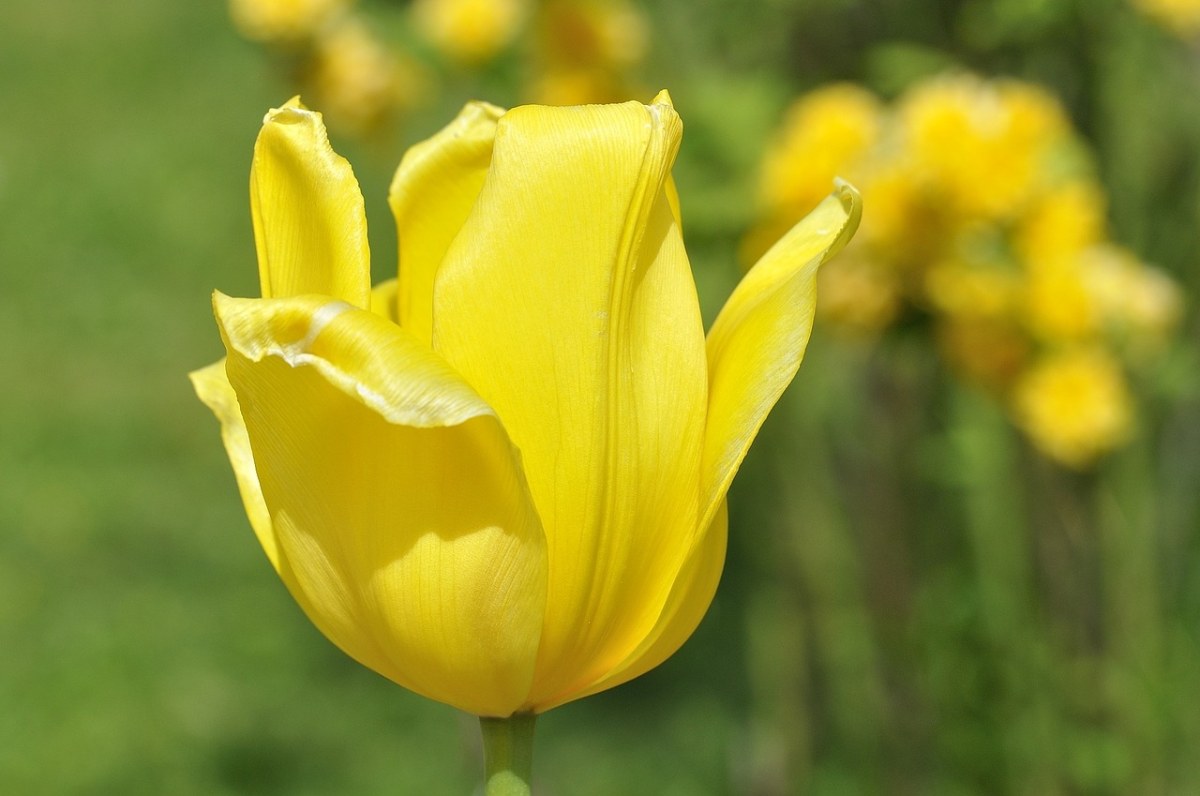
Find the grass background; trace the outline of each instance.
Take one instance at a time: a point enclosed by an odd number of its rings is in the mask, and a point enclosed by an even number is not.
[[[19,794],[469,794],[480,777],[475,721],[407,693],[345,659],[308,624],[269,569],[246,524],[211,415],[195,400],[184,374],[221,353],[208,304],[212,289],[252,296],[257,290],[247,196],[249,157],[263,111],[290,95],[261,52],[233,34],[222,3],[41,1],[0,6],[0,690],[0,792]],[[1193,317],[1183,343],[1142,388],[1146,409],[1138,442],[1090,476],[1057,471],[1027,450],[990,404],[941,374],[925,339],[900,338],[879,349],[846,348],[818,333],[798,383],[771,418],[734,489],[729,566],[716,602],[694,639],[668,663],[634,683],[550,713],[540,721],[536,773],[541,794],[1191,793],[1200,787],[1200,713],[1199,489],[1200,430]],[[949,64],[1040,80],[1057,90],[1096,149],[1118,239],[1173,271],[1196,296],[1199,99],[1196,55],[1113,0],[1088,3],[778,0],[750,6],[665,0],[649,6],[657,32],[646,81],[670,87],[688,127],[678,169],[688,240],[709,319],[736,279],[736,238],[750,217],[752,178],[762,142],[790,95],[821,80],[848,77],[892,94],[919,74]],[[465,98],[466,82],[385,143],[334,142],[353,162],[367,198],[376,276],[389,272],[396,252],[384,189],[405,144],[432,131]],[[483,83],[510,102],[502,71]]]

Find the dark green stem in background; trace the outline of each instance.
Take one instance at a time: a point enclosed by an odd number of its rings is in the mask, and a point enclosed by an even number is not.
[[[531,713],[519,714],[506,718],[480,717],[485,763],[485,796],[531,796],[532,752],[536,715]]]

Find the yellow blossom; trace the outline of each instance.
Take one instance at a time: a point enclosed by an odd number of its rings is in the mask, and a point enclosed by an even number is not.
[[[351,5],[354,0],[229,0],[230,14],[235,25],[245,37],[258,41],[298,41],[311,37],[339,13]]]
[[[1025,290],[1026,321],[1033,336],[1041,341],[1052,343],[1079,342],[1096,336],[1103,331],[1103,309],[1098,300],[1094,282],[1089,280],[1085,261],[1081,256],[1075,258],[1045,263],[1040,267],[1030,269],[1027,274]]]
[[[539,20],[539,34],[544,38],[543,47],[547,58],[554,63],[582,66],[586,65],[618,67],[635,65],[644,56],[648,42],[648,30],[645,18],[637,7],[621,0],[545,0]]]
[[[1114,342],[1124,342],[1142,350],[1160,346],[1177,324],[1182,311],[1182,296],[1174,280],[1161,271],[1148,267],[1127,250],[1110,244],[1098,244],[1078,252],[1074,257],[1042,262],[1041,266],[1028,269],[1026,290],[1026,311],[1030,330],[1038,339],[1051,343],[1077,342],[1106,336]]]
[[[630,93],[626,71],[640,62],[645,53],[649,38],[648,25],[642,12],[634,5],[623,0],[548,0],[540,4],[534,42],[537,75],[532,84],[531,93],[536,102],[548,104],[582,104],[592,102],[611,102]]]
[[[1200,0],[1133,0],[1133,4],[1143,12],[1180,36],[1189,37],[1200,34]]]
[[[1034,193],[1044,172],[1045,158],[1069,127],[1056,101],[1037,88],[1017,83],[988,83],[969,76],[953,76],[930,81],[907,93],[898,111],[906,154],[926,188],[947,203],[952,212],[962,216],[1004,220],[1015,215]]]
[[[1160,269],[1142,265],[1127,295],[1126,318],[1135,347],[1156,348],[1164,344],[1171,333],[1175,331],[1181,320],[1183,312],[1183,295],[1179,284],[1170,276]]]
[[[305,613],[328,638],[356,660],[413,691],[485,717],[542,711],[629,680],[662,662],[689,637],[712,599],[726,551],[726,491],[759,426],[798,368],[812,325],[816,269],[853,235],[860,209],[854,190],[843,186],[779,241],[742,280],[705,337],[670,176],[682,126],[664,91],[653,103],[563,108],[527,106],[510,111],[472,102],[448,128],[406,153],[388,197],[400,232],[400,276],[371,289],[364,204],[349,164],[330,149],[321,117],[293,101],[268,113],[256,145],[251,178],[251,200],[263,298],[214,297],[226,359],[192,375],[199,394],[217,416],[252,527],[272,564]]]
[[[1026,427],[1042,447],[1050,447],[1053,403],[1051,385],[1079,383],[1117,397],[1110,403],[1119,419],[1106,428],[1092,411],[1093,442],[1068,441],[1053,449],[1062,461],[1084,461],[1118,445],[1132,413],[1114,357],[1141,360],[1166,344],[1182,313],[1182,293],[1173,279],[1108,241],[1105,192],[1087,169],[1086,150],[1058,101],[1043,89],[1029,84],[954,74],[919,82],[885,109],[864,89],[839,84],[813,92],[797,100],[763,161],[760,185],[761,218],[742,240],[743,255],[756,255],[817,196],[811,180],[844,173],[860,185],[867,210],[862,229],[839,263],[821,271],[822,319],[851,334],[879,334],[898,317],[928,322],[943,361],[961,378],[1002,398],[1021,397]],[[1049,351],[1094,351],[1089,359],[1046,358]]]
[[[851,170],[863,193],[864,201],[870,208],[860,236],[863,243],[869,243],[876,252],[905,269],[925,263],[934,257],[937,247],[944,244],[946,235],[945,222],[936,203],[923,193],[920,183],[908,163],[883,157],[878,159],[869,158],[861,170]]]
[[[556,67],[542,70],[530,89],[531,94],[538,103],[550,105],[573,105],[615,101],[623,92],[623,86],[618,77],[609,70],[589,67],[575,68]]]
[[[1049,188],[1035,199],[1027,211],[1019,218],[1014,235],[1014,246],[1019,258],[1036,268],[1038,263],[1062,261],[1078,255],[1081,251],[1101,242],[1105,236],[1105,203],[1102,188],[1089,180],[1071,180]]]
[[[902,306],[900,288],[894,273],[880,268],[874,260],[844,255],[834,264],[821,270],[818,277],[818,288],[821,299],[817,306],[819,317],[832,323],[835,328],[857,336],[874,336],[894,321]]]
[[[417,64],[392,54],[358,19],[347,19],[317,39],[305,76],[305,83],[329,115],[339,124],[358,133],[366,132],[377,126],[393,112],[411,106],[424,90],[423,74]]]
[[[857,177],[859,161],[876,143],[880,133],[881,108],[877,99],[868,91],[848,83],[839,83],[818,89],[798,99],[787,109],[782,125],[764,155],[759,175],[759,202],[764,217],[745,237],[740,248],[740,259],[745,266],[753,264],[780,234],[811,210],[827,194],[829,183],[841,176]],[[904,214],[900,225],[908,226],[908,207],[899,207],[882,196],[885,187],[863,187],[864,197],[872,190],[881,196],[867,200],[872,208],[861,231],[866,241],[873,240],[872,227],[874,220],[892,219]],[[835,286],[870,279],[878,286],[882,270],[869,275],[852,267],[842,275],[829,277]],[[871,324],[895,313],[883,308],[892,299],[885,299],[883,303],[875,302],[875,309],[856,319]],[[830,305],[825,307],[833,317],[850,319],[855,313],[844,313]],[[884,295],[876,290],[874,298]]]
[[[1016,421],[1027,433],[1035,446],[1052,458],[1070,467],[1081,468],[1090,464],[1100,456],[1125,442],[1132,433],[1133,406],[1120,365],[1102,349],[1088,348],[1052,355],[1033,366],[1015,386],[1012,401]]]
[[[1100,245],[1085,251],[1082,260],[1090,288],[1108,324],[1116,334],[1142,352],[1160,346],[1177,325],[1182,313],[1182,294],[1176,282],[1164,272],[1146,265],[1128,250],[1112,245]]]
[[[477,64],[491,59],[512,42],[526,18],[528,10],[528,0],[414,0],[412,11],[415,23],[429,41],[454,60],[467,64]]]
[[[813,91],[797,100],[787,111],[782,127],[766,153],[762,167],[760,192],[765,206],[775,213],[792,214],[797,218],[815,206],[827,192],[827,187],[835,177],[849,173],[860,157],[876,143],[879,135],[881,110],[878,102],[872,94],[852,84],[839,83]]]
[[[932,307],[942,313],[960,318],[998,318],[1010,315],[1017,305],[1021,286],[1019,273],[1001,264],[973,263],[956,259],[943,262],[930,269],[925,280],[925,294]]]

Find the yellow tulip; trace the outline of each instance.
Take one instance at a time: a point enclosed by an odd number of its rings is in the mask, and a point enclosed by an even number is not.
[[[228,357],[192,375],[197,391],[217,416],[250,521],[273,566],[310,620],[349,656],[404,687],[483,717],[539,712],[634,678],[662,662],[690,636],[713,597],[726,550],[726,491],[757,430],[800,364],[812,323],[816,269],[852,236],[860,214],[856,192],[843,185],[768,252],[736,289],[706,338],[680,230],[679,210],[670,172],[681,138],[681,122],[664,91],[652,104],[501,109],[473,102],[446,129],[407,153],[389,192],[400,235],[400,276],[371,290],[364,203],[349,164],[330,149],[321,117],[295,100],[267,114],[255,148],[250,189],[263,298],[215,297],[215,312]]]

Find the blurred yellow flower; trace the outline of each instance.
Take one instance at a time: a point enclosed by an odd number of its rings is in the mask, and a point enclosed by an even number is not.
[[[1166,344],[1170,335],[1176,331],[1182,318],[1184,306],[1183,294],[1179,284],[1163,270],[1147,266],[1135,270],[1134,280],[1126,297],[1124,308],[1134,347],[1144,352],[1148,349],[1158,348]]]
[[[412,7],[413,18],[417,27],[429,41],[452,59],[465,64],[476,64],[490,60],[513,41],[528,14],[528,0],[414,0]]]
[[[1098,457],[1125,442],[1132,432],[1133,406],[1120,365],[1112,356],[1100,349],[1087,348],[1051,355],[1027,371],[1014,389],[1013,406],[1016,421],[1028,434],[1037,447],[1062,464],[1078,468],[1089,465]]]
[[[1093,294],[1115,336],[1134,348],[1137,353],[1144,353],[1161,346],[1178,325],[1183,311],[1183,297],[1178,284],[1163,272],[1142,263],[1132,252],[1114,245],[1097,245],[1083,252],[1083,264]]]
[[[533,58],[536,74],[530,90],[535,101],[547,104],[582,104],[592,102],[612,102],[632,92],[625,72],[643,59],[649,40],[648,25],[638,6],[624,0],[547,0],[539,4],[533,44]]]
[[[1076,256],[1082,251],[1101,242],[1105,237],[1105,202],[1103,190],[1091,180],[1073,179],[1059,185],[1050,187],[1033,201],[1027,211],[1018,219],[1014,235],[1014,245],[1017,255],[1035,268],[1044,262],[1059,262]]]
[[[893,273],[880,267],[869,259],[843,256],[834,264],[821,270],[818,277],[819,302],[817,308],[819,317],[834,324],[834,328],[856,336],[872,337],[894,321],[902,306],[900,288]]]
[[[860,214],[857,195],[844,186],[777,243],[738,285],[705,338],[670,174],[682,127],[664,91],[653,103],[561,108],[526,106],[509,112],[473,102],[441,133],[409,150],[396,173],[389,198],[400,234],[400,276],[371,290],[363,201],[350,166],[330,149],[321,117],[293,101],[268,113],[254,151],[251,198],[263,299],[214,298],[227,359],[192,375],[198,392],[218,417],[251,524],[277,573],[315,625],[351,657],[409,689],[484,717],[543,710],[625,682],[662,662],[686,640],[710,604],[722,567],[726,542],[726,491],[757,430],[800,364],[812,325],[816,269],[852,236]]]
[[[926,276],[925,293],[931,305],[942,313],[962,319],[971,318],[1000,318],[1010,315],[1017,302],[1021,287],[1020,276],[1002,263],[972,263],[955,258],[933,266]]]
[[[829,185],[835,177],[849,175],[860,159],[879,139],[881,124],[881,106],[874,96],[864,89],[849,83],[837,83],[816,90],[800,98],[787,110],[782,126],[765,154],[761,174],[760,194],[766,206],[776,213],[800,215],[809,211],[827,194]]]
[[[563,64],[590,65],[631,66],[642,60],[648,44],[648,32],[646,20],[637,6],[623,0],[543,0],[539,21],[540,32],[544,39],[543,47],[550,61]]]
[[[258,41],[298,41],[311,37],[340,12],[352,5],[355,0],[229,0],[230,14],[237,29],[246,37]]]
[[[839,83],[810,92],[791,104],[762,163],[759,187],[760,218],[742,240],[743,255],[755,255],[815,201],[818,182],[840,173],[860,185],[867,213],[861,231],[837,265],[821,271],[821,319],[853,335],[881,335],[891,326],[929,328],[943,361],[959,376],[1010,404],[1020,394],[1027,403],[1050,394],[1027,386],[1047,383],[1027,370],[1034,363],[1044,375],[1049,352],[1084,349],[1138,362],[1167,344],[1182,315],[1182,293],[1173,279],[1108,241],[1105,193],[1087,167],[1086,150],[1057,100],[1040,87],[955,73],[918,82],[887,108],[862,87]],[[1035,443],[1051,452],[1048,434],[1030,432]],[[1097,456],[1124,438],[1114,432],[1111,443],[1096,443]]]
[[[1069,128],[1055,100],[1033,86],[1006,82],[986,83],[972,76],[958,75],[929,81],[914,88],[902,100],[897,112],[905,145],[918,179],[956,215],[1000,219],[1011,218],[1029,200],[1043,176],[1043,158]]]
[[[1200,0],[1133,0],[1134,6],[1180,36],[1189,37],[1200,34]]]
[[[366,133],[378,126],[392,113],[411,107],[425,91],[425,77],[420,67],[409,59],[395,55],[358,19],[345,19],[316,39],[305,73],[304,84],[336,123],[355,133]]]
[[[945,223],[937,204],[924,194],[909,164],[899,157],[886,161],[869,158],[864,165],[846,167],[845,173],[853,175],[871,209],[859,238],[874,249],[887,252],[886,258],[903,270],[929,262],[946,237]]]
[[[1045,262],[1030,268],[1027,278],[1027,318],[1032,333],[1041,340],[1053,344],[1091,340],[1098,342],[1104,336],[1115,343],[1124,343],[1144,353],[1162,345],[1179,322],[1182,312],[1182,295],[1177,284],[1165,274],[1144,264],[1128,250],[1109,244],[1097,244],[1079,252],[1072,258]]]
[[[1045,263],[1028,271],[1026,287],[1026,320],[1032,334],[1039,340],[1050,343],[1079,342],[1102,332],[1102,308],[1089,280],[1083,259],[1077,258]]]
[[[537,103],[551,105],[576,105],[597,102],[614,102],[622,92],[622,85],[617,77],[607,70],[596,68],[575,68],[558,67],[541,71],[529,90]]]

